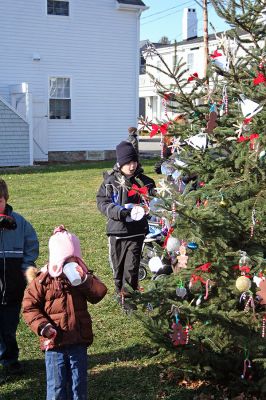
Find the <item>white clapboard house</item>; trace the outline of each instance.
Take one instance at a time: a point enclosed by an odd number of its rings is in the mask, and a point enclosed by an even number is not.
[[[30,165],[34,163],[52,161],[72,161],[110,158],[117,143],[127,136],[127,128],[137,123],[138,112],[139,32],[140,13],[148,7],[140,0],[10,0],[0,4],[0,166]]]
[[[195,8],[185,8],[183,13],[182,24],[182,40],[172,44],[168,44],[154,43],[153,45],[172,71],[180,60],[186,64],[186,73],[183,77],[188,77],[196,72],[200,78],[204,76],[204,40],[203,36],[197,36],[197,17]],[[140,43],[141,61],[139,87],[139,114],[149,120],[157,121],[165,120],[165,104],[162,98],[158,93],[151,75],[156,79],[170,89],[173,80],[156,68],[165,70],[159,55],[149,54],[145,57],[146,42]],[[213,34],[208,35],[209,53],[212,54],[219,46],[219,39],[225,33],[221,32],[217,35]],[[236,48],[236,57],[243,56],[244,50],[240,49],[232,40],[231,46]],[[262,14],[261,20],[264,24],[266,20],[266,12]],[[168,109],[167,113],[169,117],[173,117],[175,113]],[[239,30],[238,33],[244,36],[248,36],[245,32]],[[252,47],[252,43],[245,46]],[[189,84],[187,88],[190,91]]]

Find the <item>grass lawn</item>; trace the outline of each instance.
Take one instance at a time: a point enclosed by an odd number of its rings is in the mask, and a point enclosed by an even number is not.
[[[105,218],[97,211],[95,199],[97,190],[102,180],[102,172],[113,167],[111,163],[60,165],[4,170],[0,170],[0,176],[8,182],[10,196],[10,203],[15,210],[27,218],[36,229],[40,242],[40,254],[37,267],[43,266],[48,258],[48,240],[55,226],[63,224],[80,238],[84,259],[90,268],[94,270],[108,286],[109,292],[100,304],[88,306],[92,316],[95,336],[94,343],[89,349],[89,399],[100,400],[136,399],[140,400],[153,399],[192,399],[195,395],[195,391],[182,389],[175,383],[170,384],[162,378],[169,362],[166,357],[151,346],[141,323],[132,316],[125,315],[114,300],[114,293],[111,271],[108,262],[107,239],[105,233]],[[38,339],[26,326],[22,320],[18,330],[18,340],[20,348],[20,358],[25,368],[25,375],[0,387],[0,400],[44,400],[46,395],[45,382],[45,368],[43,355],[39,348]],[[146,174],[158,180],[158,176],[153,173],[154,160],[148,160],[143,163]],[[147,278],[143,286],[150,284]]]

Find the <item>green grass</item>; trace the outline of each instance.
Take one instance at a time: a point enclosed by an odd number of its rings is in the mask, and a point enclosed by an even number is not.
[[[95,271],[107,285],[109,289],[108,294],[100,304],[89,307],[92,316],[95,336],[94,343],[89,349],[89,398],[98,400],[140,399],[192,399],[195,394],[178,387],[176,383],[169,384],[161,378],[171,360],[167,360],[164,355],[154,351],[140,321],[131,316],[125,315],[115,301],[111,270],[108,262],[107,239],[105,233],[105,218],[97,211],[95,199],[97,190],[102,180],[102,172],[113,167],[111,162],[93,164],[61,165],[0,170],[0,176],[8,182],[10,196],[10,204],[34,225],[40,241],[40,254],[37,267],[43,266],[48,258],[48,240],[55,226],[63,224],[80,238],[84,259],[89,267]],[[46,391],[45,386],[45,368],[43,355],[39,348],[38,339],[26,326],[22,319],[17,333],[20,350],[20,358],[25,368],[24,376],[0,387],[0,400],[44,400]],[[153,171],[154,160],[148,160],[144,162],[145,173],[158,180]],[[148,285],[148,279],[143,285]]]

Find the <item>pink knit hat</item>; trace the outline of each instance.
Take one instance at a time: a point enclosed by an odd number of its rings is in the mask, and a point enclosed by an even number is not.
[[[59,225],[61,226],[55,228],[53,234],[49,240],[49,257],[48,270],[49,274],[53,277],[59,276],[62,272],[65,261],[70,257],[77,257],[81,260],[81,251],[79,239],[73,234],[69,232],[65,229],[64,225]]]

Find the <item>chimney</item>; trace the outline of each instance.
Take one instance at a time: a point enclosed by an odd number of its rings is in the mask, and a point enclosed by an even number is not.
[[[183,13],[182,24],[182,40],[186,40],[197,37],[197,20],[196,9],[192,8],[185,8]]]

